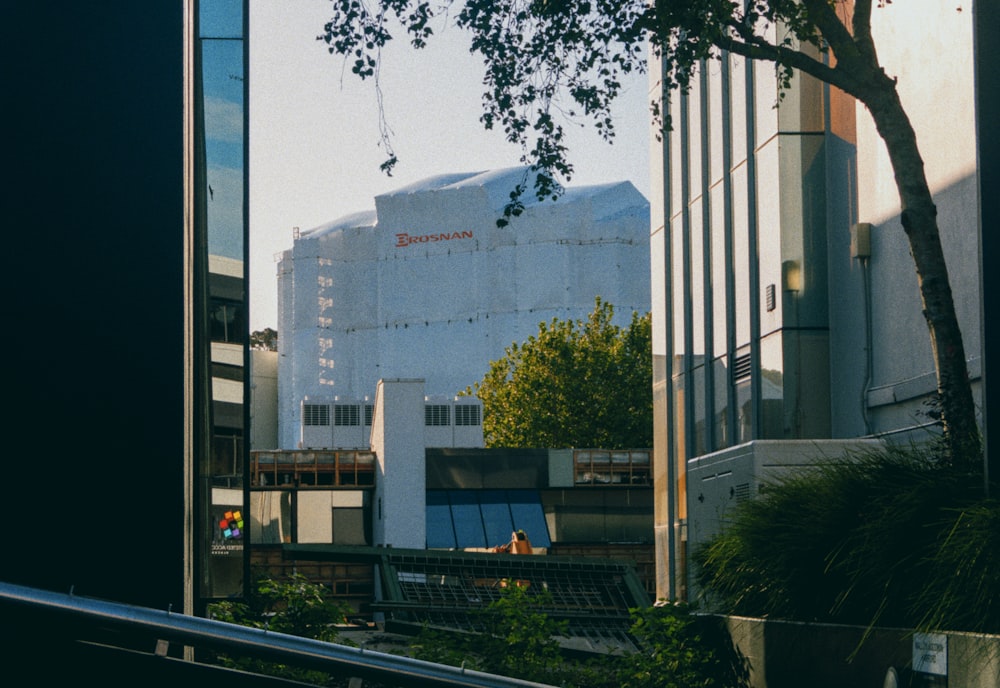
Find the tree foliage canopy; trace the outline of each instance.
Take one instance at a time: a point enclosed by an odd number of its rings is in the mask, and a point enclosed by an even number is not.
[[[484,379],[465,391],[482,399],[484,410],[483,426],[487,446],[522,447],[584,447],[621,448],[650,447],[652,440],[651,316],[633,313],[630,325],[623,329],[613,324],[614,306],[597,298],[594,310],[585,322],[554,319],[549,323],[540,323],[538,333],[521,344],[514,343],[506,349],[504,357],[492,362]]]
[[[570,180],[574,169],[565,143],[566,123],[591,123],[607,140],[615,137],[610,105],[620,95],[625,75],[646,71],[649,46],[664,63],[663,80],[667,90],[686,90],[697,65],[703,60],[719,58],[723,49],[749,58],[774,61],[786,86],[797,68],[862,99],[894,83],[876,62],[870,31],[871,0],[858,1],[851,21],[848,2],[821,0],[656,0],[477,0],[429,2],[425,0],[332,0],[333,15],[319,37],[332,53],[346,57],[357,77],[378,79],[382,50],[398,30],[417,48],[423,48],[434,33],[436,19],[447,16],[458,6],[455,24],[470,33],[470,52],[481,56],[485,69],[482,122],[487,129],[502,128],[509,141],[523,146],[524,160],[542,172],[535,182],[539,198],[558,195],[561,179]],[[506,212],[517,214],[518,202],[514,197]],[[382,167],[390,171],[397,161],[393,155]],[[662,114],[659,101],[650,103],[655,115]],[[823,55],[832,51],[836,59],[833,67]]]
[[[252,349],[275,351],[277,350],[278,334],[273,328],[268,327],[262,330],[253,331],[250,336],[250,345]]]
[[[569,688],[688,688],[694,686],[709,688],[742,688],[748,685],[748,664],[734,647],[728,631],[718,620],[694,616],[687,606],[673,605],[630,609],[631,633],[637,643],[637,650],[585,658],[581,653],[566,653],[560,648],[559,638],[566,633],[566,622],[553,619],[544,609],[552,607],[552,593],[509,583],[503,590],[503,596],[482,609],[479,618],[483,631],[476,633],[451,633],[442,630],[424,629],[409,648],[415,658]]]
[[[398,28],[419,49],[432,36],[434,20],[458,6],[457,25],[471,34],[470,50],[482,57],[485,68],[482,121],[486,128],[502,127],[508,140],[521,145],[524,159],[538,172],[533,189],[538,198],[556,197],[574,172],[565,143],[565,121],[590,121],[608,140],[615,135],[609,106],[621,91],[623,75],[645,69],[648,46],[661,59],[664,93],[686,91],[700,64],[728,53],[774,62],[782,86],[787,86],[797,70],[848,92],[866,106],[889,154],[901,203],[901,224],[907,235],[920,286],[923,310],[931,339],[947,460],[974,468],[981,450],[966,357],[941,244],[936,208],[928,185],[914,131],[896,90],[896,78],[887,74],[879,61],[871,28],[872,0],[565,0],[442,0],[332,0],[333,16],[320,36],[332,53],[345,57],[358,77],[378,79],[381,51]],[[499,224],[520,213],[525,182],[514,189]],[[665,129],[670,127],[660,101],[650,104]],[[390,157],[382,166],[390,172],[396,161],[389,145]]]

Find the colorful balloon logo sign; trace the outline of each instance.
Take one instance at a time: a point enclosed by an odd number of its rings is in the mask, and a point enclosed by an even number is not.
[[[241,538],[243,532],[244,522],[240,511],[227,511],[219,523],[220,528],[225,539],[228,540]]]

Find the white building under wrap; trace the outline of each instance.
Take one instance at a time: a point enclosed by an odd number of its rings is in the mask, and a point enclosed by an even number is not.
[[[586,319],[598,297],[614,305],[618,324],[627,325],[633,311],[646,314],[650,310],[649,204],[629,181],[568,189],[558,201],[537,202],[529,190],[523,214],[501,229],[495,223],[516,184],[523,183],[524,169],[516,168],[497,171],[441,175],[375,198],[375,211],[348,216],[297,235],[293,247],[282,254],[278,267],[279,313],[279,448],[301,447],[304,427],[301,409],[312,400],[328,401],[372,398],[379,378],[421,378],[429,395],[454,396],[483,377],[490,361],[502,356],[506,347],[537,333],[540,321]]]

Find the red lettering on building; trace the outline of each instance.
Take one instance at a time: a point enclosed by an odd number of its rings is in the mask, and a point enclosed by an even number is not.
[[[421,235],[413,235],[406,233],[397,233],[395,247],[399,248],[418,243],[424,243],[473,238],[473,231],[465,230],[467,231],[425,234]]]

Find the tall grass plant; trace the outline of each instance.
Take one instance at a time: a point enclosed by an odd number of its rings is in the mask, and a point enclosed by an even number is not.
[[[705,606],[724,613],[795,620],[995,633],[1000,632],[1000,504],[983,497],[980,476],[965,473],[936,459],[933,448],[891,447],[847,456],[843,460],[807,469],[765,486],[759,498],[738,505],[720,534],[693,555]]]

